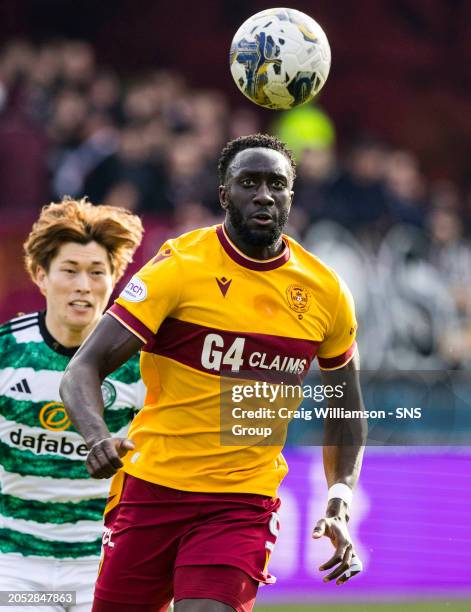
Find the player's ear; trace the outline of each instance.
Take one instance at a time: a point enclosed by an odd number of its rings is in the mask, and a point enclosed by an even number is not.
[[[219,200],[221,207],[225,210],[226,210],[228,205],[227,188],[225,185],[220,185],[219,188]]]
[[[34,281],[35,283],[38,287],[42,295],[46,296],[46,283],[47,273],[45,269],[41,266],[39,264],[36,269],[36,272],[34,277]]]

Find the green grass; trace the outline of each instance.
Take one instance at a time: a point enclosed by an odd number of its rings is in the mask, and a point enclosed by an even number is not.
[[[317,605],[293,604],[266,606],[255,606],[255,612],[364,612],[389,612],[393,611],[408,612],[471,612],[471,601],[455,601],[451,600],[438,602],[426,601],[419,602],[373,603],[358,604],[338,603],[329,603]]]

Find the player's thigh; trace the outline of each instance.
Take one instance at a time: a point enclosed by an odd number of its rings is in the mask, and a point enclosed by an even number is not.
[[[29,591],[48,590],[50,586],[48,575],[45,570],[45,565],[35,558],[25,557],[18,554],[8,553],[4,554],[0,554],[0,567],[1,589],[9,591]]]
[[[95,589],[94,611],[104,609],[105,602],[120,602],[118,604],[153,605],[155,610],[166,609],[173,597],[173,570],[180,537],[187,529],[187,522],[178,492],[129,476],[125,475],[117,506],[105,515],[106,541],[104,539],[103,554]]]
[[[165,548],[165,534],[160,538],[158,533],[147,532],[147,542],[145,542],[146,534],[145,530],[140,530],[129,529],[121,535],[117,535],[112,550],[105,549],[103,559],[96,583],[92,611],[97,612],[107,612],[107,610],[130,612],[135,609],[131,606],[136,605],[136,611],[143,612],[166,611],[169,604],[173,597],[173,584],[172,577],[176,546],[170,540]],[[133,539],[133,535],[139,538]]]
[[[24,612],[26,604],[23,598],[32,596],[42,591],[47,592],[51,591],[50,572],[48,560],[32,557],[24,557],[20,555],[12,553],[0,554],[0,580],[1,590],[7,593],[8,610],[15,612]],[[34,612],[63,612],[62,606],[45,606],[35,605]],[[17,607],[15,603],[19,604]]]
[[[234,612],[252,612],[256,597],[259,583],[237,567],[220,565],[192,565],[175,568],[174,580],[175,612]]]
[[[94,595],[94,589],[96,577],[96,572],[92,581],[76,585],[75,590],[76,595],[75,600],[75,604],[66,607],[66,612],[89,612],[92,610]],[[72,590],[69,586],[67,590]]]
[[[75,594],[74,604],[66,606],[68,612],[90,612],[92,606],[96,579],[98,574],[99,558],[91,559],[83,559],[79,558],[73,560],[67,559],[56,563],[56,572],[55,589],[73,593]]]
[[[280,505],[279,500],[253,495],[241,495],[222,499],[216,497],[208,499],[200,518],[180,541],[175,567],[202,566],[229,566],[242,571],[257,583],[270,583],[275,581],[267,571],[268,562],[276,541],[279,527],[277,511]]]
[[[34,612],[62,612],[66,610],[72,612],[90,612],[92,606],[94,585],[97,573],[98,561],[75,561],[61,562],[33,557],[24,557],[13,554],[0,555],[0,581],[1,589],[10,592],[12,597],[19,597],[28,593],[50,592],[56,590],[74,592],[77,604],[66,608],[62,605],[41,606],[35,605]],[[20,612],[24,612],[25,606],[20,607],[9,606],[9,610]],[[51,575],[55,573],[55,582],[52,588]]]

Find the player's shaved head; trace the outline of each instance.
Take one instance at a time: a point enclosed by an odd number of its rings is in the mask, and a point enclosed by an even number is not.
[[[247,149],[258,148],[270,149],[281,153],[288,160],[291,173],[291,179],[294,180],[296,173],[296,165],[292,153],[282,141],[273,136],[259,133],[238,138],[228,142],[222,151],[219,159],[218,166],[219,181],[221,185],[225,184],[228,174],[231,170],[232,162],[238,153]]]

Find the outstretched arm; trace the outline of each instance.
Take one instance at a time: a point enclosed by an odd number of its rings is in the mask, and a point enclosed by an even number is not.
[[[360,418],[342,419],[326,418],[324,425],[324,437],[323,456],[325,473],[329,489],[334,485],[342,485],[333,490],[334,496],[328,501],[325,517],[319,520],[313,532],[313,538],[317,539],[325,535],[330,538],[335,548],[334,555],[319,568],[321,571],[336,568],[323,579],[327,582],[337,578],[337,584],[341,584],[360,571],[361,563],[354,555],[354,546],[349,534],[347,526],[350,510],[347,500],[359,477],[367,431],[366,419]],[[321,372],[324,385],[342,385],[344,396],[336,402],[337,407],[341,406],[347,411],[364,410],[360,387],[358,369],[359,365],[358,354],[343,368],[329,372]],[[336,489],[341,497],[335,496]]]
[[[105,315],[70,362],[66,370],[60,386],[60,394],[67,412],[75,426],[83,437],[90,451],[87,460],[87,469],[94,478],[109,478],[122,466],[121,457],[134,448],[132,440],[112,437],[103,418],[104,407],[101,389],[101,383],[105,377],[124,363],[141,348],[143,342],[110,315]]]

